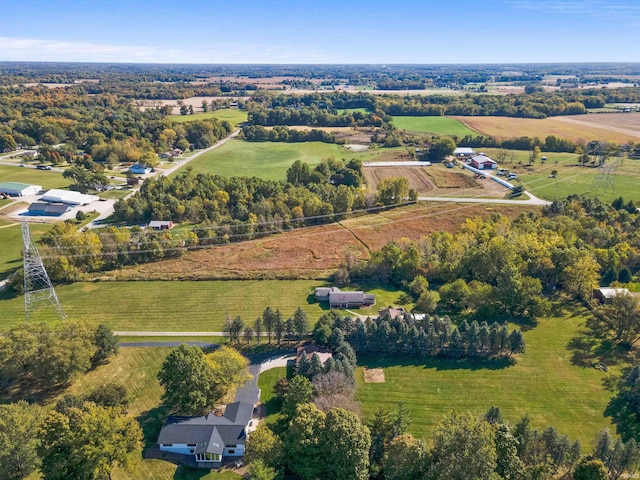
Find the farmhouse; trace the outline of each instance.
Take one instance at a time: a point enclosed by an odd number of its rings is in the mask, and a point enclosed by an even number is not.
[[[39,153],[37,150],[25,150],[25,151],[21,153],[21,156],[28,160],[30,159],[34,159],[38,157]]]
[[[310,361],[314,355],[318,355],[323,366],[327,360],[332,357],[332,353],[330,349],[320,347],[314,344],[308,344],[308,345],[297,347],[296,358],[296,366],[300,366],[299,365],[303,358],[305,358]]]
[[[476,155],[476,153],[472,148],[464,147],[459,147],[454,150],[454,155],[456,158],[465,159],[470,158]]]
[[[225,457],[239,457],[244,455],[245,445],[249,430],[252,425],[254,405],[247,402],[235,402],[226,406],[223,416],[211,413],[198,417],[181,417],[175,416],[169,417],[163,426],[159,434],[158,443],[160,451],[184,455],[182,462],[188,464],[195,462],[197,467],[212,468],[220,467]]]
[[[66,213],[72,209],[70,205],[58,203],[47,203],[37,202],[31,204],[28,208],[28,214],[38,216],[60,216]]]
[[[481,170],[496,169],[497,167],[497,162],[486,156],[482,155],[478,155],[471,157],[471,166],[477,169]]]
[[[344,309],[375,305],[375,297],[371,294],[365,294],[361,291],[349,291],[347,292],[335,291],[329,293],[329,304],[330,308],[335,308]]]
[[[134,174],[147,174],[152,172],[152,168],[144,166],[139,163],[137,163],[130,167],[130,172]]]
[[[619,288],[602,287],[593,290],[593,297],[601,303],[611,303],[613,299],[617,296],[622,295],[629,295],[631,294],[629,290],[625,288]]]
[[[42,190],[42,186],[38,185],[33,185],[15,182],[2,182],[0,185],[0,192],[12,196],[21,196],[34,195]]]
[[[150,221],[148,225],[148,227],[154,230],[169,230],[173,228],[175,224],[171,221]]]
[[[99,196],[83,194],[78,192],[56,189],[51,189],[42,196],[41,200],[50,203],[62,203],[70,205],[86,205],[99,200]]]
[[[339,288],[335,287],[316,287],[315,290],[315,300],[319,302],[325,301],[329,301],[329,294],[332,292],[340,292]]]

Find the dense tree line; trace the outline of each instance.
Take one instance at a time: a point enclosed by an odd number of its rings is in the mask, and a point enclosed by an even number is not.
[[[84,322],[68,320],[54,324],[41,322],[25,323],[12,328],[0,337],[0,372],[5,388],[12,384],[29,385],[37,389],[45,390],[52,387],[68,384],[74,377],[85,372],[118,352],[118,340],[107,327],[101,325],[97,327]]]
[[[455,326],[448,317],[424,315],[417,319],[410,315],[393,319],[388,315],[364,321],[354,320],[349,317],[342,317],[335,312],[321,317],[314,328],[312,335],[316,344],[334,346],[336,337],[344,337],[357,353],[372,355],[406,355],[428,357],[442,356],[447,357],[497,357],[523,353],[525,349],[524,338],[519,330],[509,330],[505,324],[472,321],[469,325],[466,320]],[[327,337],[327,332],[333,329],[331,336]]]
[[[244,140],[262,142],[268,141],[273,142],[307,142],[314,141],[328,143],[336,143],[336,136],[332,133],[317,129],[312,129],[308,131],[302,130],[290,129],[284,126],[276,126],[272,129],[267,129],[260,125],[244,126],[241,133]]]
[[[381,127],[386,120],[375,113],[366,113],[358,111],[349,111],[342,114],[336,114],[330,113],[326,108],[310,107],[283,107],[277,106],[270,109],[260,109],[248,111],[248,124],[253,125],[271,126],[282,125],[288,126],[295,125],[303,125],[323,127],[351,127],[355,126],[368,127]]]

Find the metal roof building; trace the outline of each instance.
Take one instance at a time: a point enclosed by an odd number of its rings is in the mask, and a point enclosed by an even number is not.
[[[42,186],[38,185],[34,185],[16,182],[2,182],[0,185],[0,193],[4,193],[8,195],[15,196],[19,196],[34,195],[38,193],[42,190]]]
[[[87,205],[99,199],[99,196],[82,194],[78,192],[56,189],[50,189],[42,198],[43,201],[53,203],[64,203],[70,205]]]

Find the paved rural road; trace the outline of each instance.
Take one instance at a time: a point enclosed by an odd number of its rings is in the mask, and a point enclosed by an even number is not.
[[[528,200],[513,200],[502,198],[453,197],[443,196],[435,196],[431,197],[425,196],[419,196],[417,200],[421,201],[445,202],[462,203],[475,203],[498,204],[521,205],[534,205],[539,206],[550,205],[552,202],[541,199],[528,192],[524,192],[530,197]]]

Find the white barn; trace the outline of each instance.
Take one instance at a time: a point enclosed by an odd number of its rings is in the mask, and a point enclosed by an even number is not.
[[[78,192],[56,189],[51,189],[45,193],[42,198],[42,201],[53,203],[64,203],[70,205],[87,205],[95,201],[99,200],[99,196],[83,194]]]
[[[21,196],[34,195],[38,193],[42,190],[42,186],[38,185],[34,185],[16,182],[2,182],[0,185],[0,192],[12,196]]]

